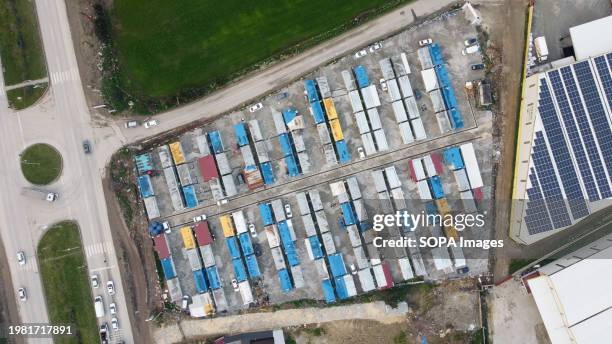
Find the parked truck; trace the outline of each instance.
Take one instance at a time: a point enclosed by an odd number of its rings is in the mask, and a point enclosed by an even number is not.
[[[57,200],[59,196],[57,193],[52,192],[33,188],[22,188],[22,190],[21,194],[27,197],[35,198],[48,201],[49,202],[53,202]]]
[[[536,54],[539,62],[543,62],[547,60],[548,54],[548,50],[545,37],[541,36],[534,39],[534,42]]]

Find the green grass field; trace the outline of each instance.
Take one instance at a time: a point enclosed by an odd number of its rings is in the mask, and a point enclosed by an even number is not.
[[[4,71],[4,79],[6,85],[12,85],[20,83],[27,80],[34,80],[43,78],[47,75],[43,50],[38,27],[36,14],[33,1],[15,0],[4,0],[0,2],[0,58]],[[23,100],[34,103],[38,98],[27,97]]]
[[[54,181],[60,175],[62,168],[62,160],[61,156],[56,149],[49,145],[45,144],[35,144],[28,147],[21,155],[21,167],[23,175],[30,183],[38,185],[46,185]]]
[[[58,337],[54,338],[55,343],[99,343],[99,337],[85,259],[77,225],[72,222],[62,222],[51,227],[40,241],[38,248],[38,258],[51,324],[73,325],[74,336],[68,337]]]
[[[125,75],[130,81],[132,90],[142,95],[157,98],[165,98],[196,89],[201,89],[228,82],[229,78],[273,57],[309,46],[338,34],[347,28],[407,0],[312,0],[276,1],[270,0],[248,1],[229,0],[225,1],[197,0],[169,1],[163,0],[126,0],[114,2],[112,13],[114,31],[113,37]]]
[[[28,86],[11,90],[6,92],[9,103],[11,108],[18,110],[24,109],[33,104],[44,94],[47,88],[47,83],[36,85],[39,87]]]

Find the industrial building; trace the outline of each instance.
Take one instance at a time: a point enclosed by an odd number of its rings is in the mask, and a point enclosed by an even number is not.
[[[596,24],[585,24],[570,30],[577,56],[589,56],[585,59],[558,64],[552,63],[552,69],[529,76],[523,87],[525,91],[520,122],[513,195],[511,231],[511,237],[519,242],[529,244],[555,233],[583,219],[589,214],[610,204],[612,196],[612,149],[610,145],[612,141],[612,43],[608,40],[594,40],[584,33],[585,28]],[[605,22],[608,31],[612,31],[612,20],[594,21],[599,28]]]
[[[603,338],[607,338],[608,327],[612,322],[612,277],[609,272],[612,271],[612,235],[609,235],[573,253],[539,269],[535,274],[540,276],[526,280],[528,287],[532,294],[552,344],[565,344],[602,343]]]

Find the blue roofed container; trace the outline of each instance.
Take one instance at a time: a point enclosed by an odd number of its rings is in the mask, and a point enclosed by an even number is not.
[[[298,114],[298,111],[294,108],[286,108],[282,110],[282,112],[283,118],[288,127],[294,120]]]
[[[254,252],[250,237],[250,234],[247,232],[239,234],[240,245],[242,249],[243,254],[246,256],[253,254]]]
[[[293,286],[288,272],[287,269],[283,269],[278,271],[278,276],[281,288],[281,290],[285,293],[286,293],[290,292],[293,288]]]
[[[152,161],[152,158],[151,153],[145,153],[136,156],[135,159],[138,172],[139,173],[145,173],[154,169]]]
[[[198,201],[196,195],[195,190],[193,185],[188,185],[190,186],[186,186],[182,187],[183,193],[184,195],[187,208],[193,208],[197,206],[198,205]]]
[[[239,146],[245,146],[249,144],[249,141],[245,123],[239,123],[234,125],[234,130],[236,135],[237,141]]]
[[[439,199],[444,197],[444,190],[439,176],[435,176],[429,179],[434,199]]]
[[[336,277],[345,275],[347,273],[345,265],[341,253],[336,253],[338,254],[333,254],[328,256],[329,263],[332,274],[332,276]]]
[[[319,100],[319,98],[318,93],[316,89],[316,85],[315,81],[311,79],[307,79],[306,81],[305,79],[305,88],[309,103],[310,102],[311,103]]]
[[[452,147],[445,150],[444,150],[443,155],[445,162],[450,166],[448,167],[452,170],[458,170],[464,168],[464,164],[459,147]]]
[[[208,289],[207,282],[206,284],[205,274],[203,270],[197,270],[193,272],[193,273],[195,284],[196,289],[197,293],[205,293]]]
[[[293,155],[289,155],[285,157],[285,161],[287,168],[288,175],[292,177],[299,176],[300,174],[298,166],[294,156]]]
[[[323,110],[323,108],[320,101],[315,102],[311,103],[310,110],[316,124],[322,123],[325,122],[325,118]]]
[[[269,185],[273,184],[275,182],[274,171],[273,173],[272,163],[270,162],[265,162],[260,165],[260,167],[264,182],[264,184]]]
[[[214,153],[216,154],[220,153],[224,151],[223,142],[222,144],[221,136],[219,131],[213,131],[208,133],[209,142],[211,143],[213,150]]]
[[[247,275],[245,267],[242,261],[242,259],[238,258],[234,258],[236,259],[232,259],[232,264],[235,274],[237,281],[240,282],[247,280]]]
[[[161,263],[164,274],[166,280],[176,277],[176,273],[174,263],[171,256],[168,256],[170,257],[161,260]]]
[[[363,65],[359,65],[355,67],[354,66],[353,71],[355,75],[356,81],[359,87],[360,88],[364,88],[370,85],[370,82],[365,68]]]
[[[332,280],[326,279],[322,281],[322,288],[324,295],[326,303],[332,303],[336,301],[336,299],[331,281]]]
[[[299,265],[299,258],[297,252],[295,248],[295,244],[293,242],[289,242],[283,245],[285,252],[286,257],[287,255],[287,262],[288,262],[290,266],[295,266]]]
[[[226,244],[228,248],[228,250],[232,259],[241,257],[240,256],[240,250],[235,236],[231,236],[226,238]]]
[[[426,214],[431,215],[437,215],[438,213],[437,207],[434,202],[430,201],[425,203],[425,208]]]
[[[285,220],[277,222],[277,227],[283,244],[287,243],[291,243],[293,238],[292,237],[286,220]]]
[[[449,111],[450,118],[454,128],[456,129],[460,129],[464,127],[464,125],[461,114],[458,108],[454,108]],[[453,92],[452,97],[454,97],[454,93]],[[452,90],[448,91],[452,93]]]
[[[254,254],[252,254],[245,257],[246,264],[249,276],[252,278],[257,278],[261,276],[261,274],[256,257]]]
[[[318,259],[323,257],[324,255],[322,250],[322,246],[317,236],[315,235],[308,238],[314,259]]]
[[[432,62],[434,66],[445,64],[444,63],[440,47],[437,43],[432,43],[434,44],[429,45],[429,50]]]
[[[271,207],[269,203],[263,203],[259,204],[259,209],[260,215],[262,219],[263,225],[266,226],[272,225],[274,222],[272,211]]]
[[[341,300],[346,299],[349,297],[347,289],[343,277],[335,277],[336,291],[336,292],[338,296]]]
[[[346,202],[341,204],[341,208],[344,221],[344,224],[347,226],[355,224],[356,222],[355,214],[351,205],[349,202]]]
[[[206,268],[206,271],[208,279],[209,284],[212,289],[218,289],[221,287],[217,268],[216,266],[213,266]]]
[[[142,198],[146,198],[149,197],[154,196],[154,192],[152,187],[151,180],[149,175],[143,175],[138,177],[138,182],[139,188]]]
[[[283,152],[284,156],[288,156],[293,154],[292,146],[290,138],[288,134],[284,132],[284,134],[279,135],[279,139],[281,147],[281,149]]]
[[[340,163],[346,163],[350,162],[351,159],[349,151],[346,143],[344,140],[340,140],[335,143]]]

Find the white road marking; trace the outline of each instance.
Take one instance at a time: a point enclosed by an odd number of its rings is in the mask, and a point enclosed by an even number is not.
[[[86,245],[84,250],[87,257],[89,257],[106,253],[108,255],[112,254],[113,252],[112,242],[105,242],[103,243],[98,243],[87,245]]]

